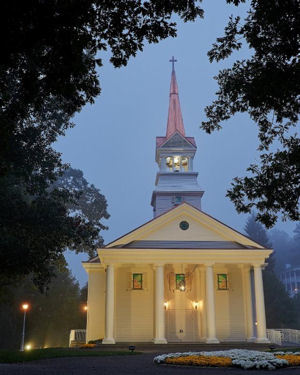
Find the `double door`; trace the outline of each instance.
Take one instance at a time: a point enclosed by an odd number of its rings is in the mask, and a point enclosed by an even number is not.
[[[191,309],[167,309],[166,312],[166,338],[168,342],[192,342],[199,341],[199,329],[197,315],[197,310]]]

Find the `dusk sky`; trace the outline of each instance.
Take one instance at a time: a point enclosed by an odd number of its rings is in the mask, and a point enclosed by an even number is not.
[[[178,38],[170,38],[155,45],[145,45],[144,51],[131,59],[126,67],[115,69],[109,62],[109,53],[103,55],[103,67],[98,70],[102,91],[95,104],[86,106],[74,119],[75,127],[67,131],[66,136],[59,139],[56,147],[62,154],[64,162],[70,163],[73,168],[81,169],[89,183],[93,183],[106,197],[111,218],[102,222],[110,229],[101,233],[107,243],[153,218],[150,202],[158,167],[155,162],[155,136],[165,136],[166,129],[171,71],[170,58],[174,55],[178,61],[175,65],[181,105],[186,134],[195,138],[198,148],[194,161],[194,170],[199,172],[198,181],[205,192],[202,201],[202,210],[237,230],[243,231],[247,216],[237,214],[233,205],[225,195],[232,179],[237,176],[244,176],[247,166],[258,161],[257,126],[250,120],[247,114],[236,116],[223,124],[223,129],[210,135],[200,129],[201,121],[205,120],[204,107],[213,101],[218,85],[213,78],[220,69],[231,66],[233,61],[247,57],[250,52],[245,50],[220,63],[209,64],[207,52],[218,36],[222,36],[229,14],[245,15],[246,5],[237,8],[227,5],[224,0],[203,1],[205,18],[194,23],[178,23]],[[71,270],[82,285],[88,280],[80,262],[87,259],[86,255],[67,255]],[[276,227],[291,234],[296,224],[279,222]]]

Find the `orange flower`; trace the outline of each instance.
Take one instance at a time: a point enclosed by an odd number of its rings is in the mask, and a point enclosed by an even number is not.
[[[189,355],[191,356],[186,356],[174,358],[166,358],[165,363],[169,364],[180,365],[205,366],[226,367],[232,366],[232,362],[231,358],[225,357],[210,356],[194,355]]]
[[[275,355],[277,358],[287,360],[290,366],[300,366],[300,355],[286,354],[282,354],[284,355]]]

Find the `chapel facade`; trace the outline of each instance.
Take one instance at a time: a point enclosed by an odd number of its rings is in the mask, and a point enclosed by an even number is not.
[[[195,342],[218,343],[222,341],[253,341],[259,343],[267,343],[262,270],[272,250],[265,247],[203,212],[201,208],[201,199],[204,193],[197,181],[198,172],[193,171],[193,161],[197,148],[194,138],[186,136],[181,111],[173,57],[166,136],[156,138],[156,161],[159,168],[151,201],[153,209],[153,219],[98,250],[98,256],[82,264],[88,273],[87,341],[101,339],[103,344],[113,344],[117,342],[152,342],[159,344],[178,342]]]

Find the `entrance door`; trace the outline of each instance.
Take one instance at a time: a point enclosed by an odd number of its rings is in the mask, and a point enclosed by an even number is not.
[[[166,337],[168,342],[193,342],[199,340],[199,330],[197,326],[197,310],[191,309],[168,309],[166,312]]]

